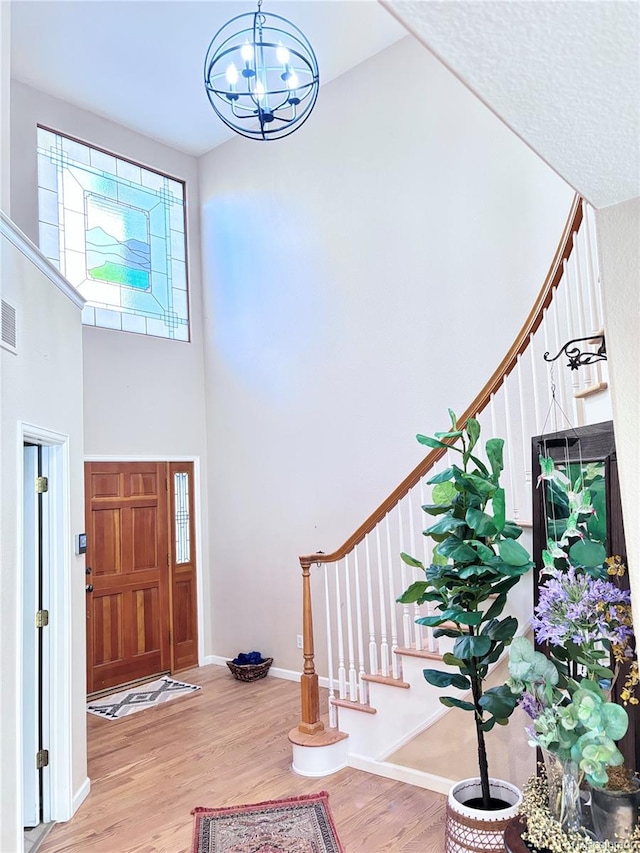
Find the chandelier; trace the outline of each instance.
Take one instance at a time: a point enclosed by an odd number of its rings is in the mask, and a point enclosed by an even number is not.
[[[205,88],[212,107],[226,125],[242,136],[262,140],[277,139],[289,135],[302,125],[315,105],[319,87],[319,74],[316,56],[308,40],[296,26],[283,17],[261,12],[262,0],[258,0],[256,12],[236,16],[221,27],[211,41],[205,58],[204,73]]]

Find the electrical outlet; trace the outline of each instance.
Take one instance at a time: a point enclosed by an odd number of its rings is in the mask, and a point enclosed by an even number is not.
[[[303,636],[301,635],[297,635],[297,648],[299,649],[303,649]]]

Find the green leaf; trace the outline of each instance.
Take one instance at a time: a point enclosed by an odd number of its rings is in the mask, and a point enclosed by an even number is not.
[[[474,549],[467,545],[461,540],[455,536],[450,536],[437,546],[439,554],[452,559],[458,562],[472,562],[476,560],[476,553]]]
[[[447,620],[453,621],[459,624],[470,626],[476,626],[480,625],[483,618],[483,615],[481,611],[465,611],[460,609],[448,608],[442,612],[443,617]]]
[[[433,435],[438,439],[454,438],[458,438],[463,435],[463,430],[454,430],[446,432],[437,432]]]
[[[464,636],[457,639],[454,645],[453,653],[458,659],[467,660],[471,658],[483,658],[490,650],[492,645],[492,641],[489,637],[483,636]]]
[[[510,616],[500,621],[492,620],[483,632],[487,634],[493,641],[510,641],[515,635],[518,625],[517,619]]]
[[[401,596],[397,598],[397,603],[407,604],[419,602],[427,590],[429,585],[426,581],[418,581],[413,583],[403,592]]]
[[[519,697],[515,694],[504,684],[498,687],[488,688],[479,701],[480,706],[495,718],[504,719],[509,717],[515,708]]]
[[[432,499],[435,504],[450,504],[457,493],[455,486],[452,482],[448,481],[447,482],[436,484],[432,490]]]
[[[439,535],[453,532],[461,528],[466,526],[464,520],[455,518],[451,515],[447,515],[425,530],[424,534],[428,536]]]
[[[602,544],[585,539],[574,543],[569,551],[569,556],[572,561],[577,564],[589,568],[595,568],[601,566],[606,558],[606,550]]]
[[[468,711],[475,711],[475,707],[472,703],[452,697],[441,697],[440,702],[444,705],[448,707],[456,707]]]
[[[420,568],[424,570],[424,566],[422,562],[404,552],[402,552],[400,556],[403,561],[408,565],[413,567]]]
[[[485,620],[489,620],[497,618],[502,612],[506,604],[507,598],[506,594],[499,594],[498,596],[487,610],[484,617]]]
[[[433,516],[440,515],[450,511],[452,507],[451,504],[426,504],[422,506],[422,510],[426,513]]]
[[[503,488],[498,488],[494,494],[492,500],[493,522],[498,533],[502,532],[504,529],[506,521],[505,516],[505,492]]]
[[[446,652],[443,656],[443,661],[446,665],[459,668],[463,668],[465,666],[465,662],[457,658],[450,652]]]
[[[530,558],[528,553],[525,548],[513,539],[503,539],[498,544],[498,548],[501,558],[507,565],[520,567],[530,564]]]
[[[442,622],[447,621],[448,617],[444,616],[444,614],[439,615],[433,615],[421,617],[415,619],[415,623],[419,625],[423,625],[429,627],[435,627],[441,624]],[[401,603],[411,603],[409,602],[404,602],[400,600]]]
[[[479,422],[474,418],[469,418],[465,428],[469,438],[469,443],[467,449],[469,454],[477,443],[481,430]]]
[[[424,669],[423,674],[428,683],[440,688],[450,687],[454,687],[458,689],[467,690],[471,688],[471,682],[467,677],[456,673],[450,673],[437,670]]]
[[[468,526],[474,530],[477,537],[490,537],[496,535],[498,530],[492,517],[480,510],[470,507],[466,513],[465,520]]]
[[[427,481],[427,485],[438,484],[451,480],[454,474],[455,470],[457,470],[455,466],[452,466],[442,471],[435,475]]]
[[[448,408],[448,412],[451,422],[453,431],[457,428],[457,418],[455,414],[451,408]]]
[[[419,443],[433,449],[443,448],[456,450],[462,452],[459,448],[452,444],[446,443],[435,438],[418,434],[416,438]]]
[[[487,441],[485,446],[486,452],[492,471],[495,483],[497,483],[504,467],[503,456],[504,440],[499,438],[492,438]]]
[[[517,539],[521,536],[522,532],[522,528],[520,527],[512,521],[506,521],[504,527],[502,531],[502,535],[507,538],[513,539]]]

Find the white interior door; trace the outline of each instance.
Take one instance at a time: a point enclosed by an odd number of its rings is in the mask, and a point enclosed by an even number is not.
[[[36,624],[36,613],[38,609],[40,577],[39,565],[40,555],[39,515],[38,500],[35,487],[38,468],[38,446],[24,446],[23,561],[22,571],[23,581],[23,722],[22,730],[23,764],[23,825],[28,828],[40,824],[40,774],[35,764],[40,741],[39,728],[39,642]]]

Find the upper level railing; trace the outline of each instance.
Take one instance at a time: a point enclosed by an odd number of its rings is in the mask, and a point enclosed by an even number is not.
[[[399,658],[394,652],[399,647],[436,652],[439,646],[431,631],[415,625],[417,608],[397,605],[395,599],[411,579],[398,555],[404,550],[430,560],[429,544],[415,535],[422,529],[421,506],[425,503],[423,478],[444,463],[447,449],[432,450],[339,548],[330,553],[317,553],[300,556],[303,578],[303,639],[304,669],[301,681],[302,715],[299,731],[310,734],[322,729],[315,659],[311,593],[311,565],[325,566],[324,592],[326,616],[327,661],[330,695],[330,725],[335,725],[332,702],[335,697],[365,704],[367,700],[366,675],[401,678]],[[603,384],[600,365],[586,368],[570,382],[563,368],[553,370],[543,358],[545,351],[555,355],[566,340],[594,333],[603,326],[593,228],[586,203],[576,196],[545,282],[523,326],[503,360],[459,420],[460,425],[473,415],[480,420],[485,440],[493,435],[505,436],[507,451],[505,469],[510,515],[522,524],[522,508],[528,505],[531,477],[530,436],[542,433],[552,400],[578,425],[583,422],[584,393]]]

